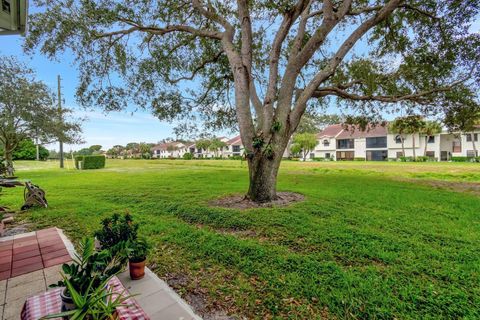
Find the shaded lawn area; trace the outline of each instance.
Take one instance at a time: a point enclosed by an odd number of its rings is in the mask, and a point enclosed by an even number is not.
[[[426,179],[480,181],[480,166],[472,164],[284,163],[279,179],[279,190],[300,192],[306,196],[306,201],[282,208],[256,209],[243,211],[207,207],[207,201],[226,194],[244,192],[247,185],[246,166],[238,161],[169,161],[107,160],[107,169],[92,171],[59,170],[47,163],[43,169],[36,163],[34,170],[28,170],[30,163],[19,163],[18,176],[32,180],[46,190],[50,208],[46,210],[35,210],[23,215],[36,228],[59,226],[76,240],[98,228],[101,218],[115,212],[130,211],[141,224],[141,232],[150,238],[155,247],[150,259],[151,267],[203,313],[211,314],[218,310],[233,315],[255,318],[395,318],[403,319],[480,318],[480,198],[472,194],[449,191],[414,182]],[[13,206],[21,206],[20,189],[4,190],[1,201]],[[394,180],[399,176],[418,180],[407,182]]]

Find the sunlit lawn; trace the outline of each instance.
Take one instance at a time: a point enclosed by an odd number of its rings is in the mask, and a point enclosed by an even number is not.
[[[245,192],[247,183],[246,164],[239,161],[223,161],[107,160],[107,169],[86,171],[67,170],[57,169],[58,163],[20,162],[16,164],[20,178],[29,179],[46,190],[50,206],[47,210],[35,210],[24,215],[34,228],[53,226],[63,228],[75,241],[97,228],[101,218],[114,212],[130,211],[141,224],[142,233],[150,238],[155,247],[150,259],[151,267],[189,301],[195,300],[201,311],[223,310],[229,314],[251,318],[396,318],[401,319],[480,318],[480,199],[478,194],[454,191],[456,184],[480,184],[480,165],[465,163],[374,163],[370,162],[316,163],[283,162],[279,180],[279,190],[301,192],[307,200],[287,207],[241,211],[208,207],[208,201],[226,194]],[[21,189],[3,190],[1,202],[17,208],[21,205]],[[443,181],[448,189],[431,186],[430,181]]]

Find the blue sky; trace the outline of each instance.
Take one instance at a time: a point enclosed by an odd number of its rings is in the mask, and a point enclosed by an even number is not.
[[[78,106],[74,96],[77,83],[78,71],[72,63],[72,56],[67,53],[57,57],[57,61],[51,61],[39,53],[32,55],[25,55],[22,49],[23,37],[17,36],[0,36],[0,55],[12,55],[24,62],[36,71],[38,79],[42,80],[56,92],[57,84],[57,74],[62,76],[62,90],[64,101],[64,105],[74,110],[77,115],[88,119],[83,123],[83,137],[86,143],[82,145],[67,146],[66,150],[76,150],[89,145],[100,144],[105,149],[117,144],[125,145],[129,142],[155,142],[168,137],[174,137],[173,128],[175,124],[160,121],[147,112],[128,110],[124,112],[111,112],[107,114],[103,113],[99,110],[86,110]],[[471,27],[471,32],[480,32],[480,18]],[[58,147],[54,145],[47,148],[53,149]]]

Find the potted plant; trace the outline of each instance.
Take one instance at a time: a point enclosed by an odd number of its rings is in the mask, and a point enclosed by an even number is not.
[[[79,253],[76,253],[72,263],[62,265],[62,274],[63,280],[49,287],[66,287],[61,293],[62,305],[62,311],[75,310],[76,306],[71,293],[70,288],[74,288],[74,290],[82,295],[89,294],[89,292],[101,286],[105,279],[107,279],[121,271],[123,267],[118,258],[111,254],[110,250],[95,251],[93,238],[85,238],[79,245]]]
[[[135,241],[137,238],[138,224],[133,222],[131,215],[127,213],[122,216],[116,213],[111,216],[102,220],[102,229],[98,230],[94,233],[95,237],[98,241],[102,249],[107,249],[119,258],[124,263],[126,263],[128,258],[125,251],[125,244],[130,241]]]
[[[73,302],[74,308],[67,310],[62,309],[60,313],[48,315],[42,319],[52,319],[61,317],[64,319],[76,319],[99,320],[112,320],[117,319],[117,307],[126,306],[125,301],[132,297],[131,295],[115,294],[112,289],[107,289],[107,284],[111,277],[104,279],[95,289],[94,287],[95,277],[89,280],[88,285],[89,290],[83,293],[79,292],[75,287],[74,283],[65,276],[63,280]]]
[[[130,241],[128,245],[129,251],[129,270],[131,279],[134,280],[142,279],[145,274],[145,263],[150,247],[149,243],[147,242],[145,238],[139,238],[134,241]]]

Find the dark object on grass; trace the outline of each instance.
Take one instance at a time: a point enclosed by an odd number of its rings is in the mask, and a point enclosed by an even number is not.
[[[45,191],[40,188],[36,185],[32,184],[30,181],[25,182],[24,198],[25,202],[23,206],[22,205],[21,210],[26,210],[36,205],[46,208],[48,207],[48,203],[45,197]]]
[[[11,188],[19,186],[25,186],[24,194],[24,198],[25,202],[21,209],[22,210],[26,210],[36,205],[47,208],[48,207],[48,203],[45,197],[45,191],[28,181],[24,182],[19,182],[21,181],[16,180],[16,177],[0,177],[0,192],[2,187],[7,188]],[[0,206],[0,211],[8,211],[8,207]]]

